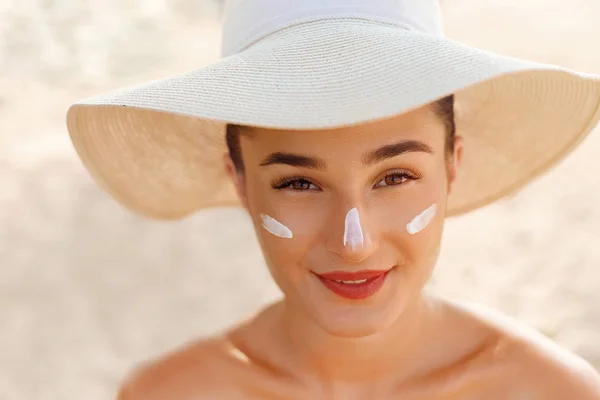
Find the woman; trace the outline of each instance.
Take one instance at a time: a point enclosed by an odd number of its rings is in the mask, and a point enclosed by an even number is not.
[[[138,368],[124,383],[118,396],[126,399],[600,399],[600,378],[588,364],[539,335],[490,311],[438,298],[423,291],[438,257],[445,217],[468,212],[514,192],[554,165],[580,142],[600,120],[600,78],[482,51],[443,38],[438,4],[433,0],[290,0],[229,1],[223,31],[223,59],[205,69],[78,102],[68,112],[68,127],[75,146],[85,165],[102,186],[126,207],[155,219],[176,219],[210,206],[241,204],[250,214],[269,269],[285,298],[223,334],[194,343]]]

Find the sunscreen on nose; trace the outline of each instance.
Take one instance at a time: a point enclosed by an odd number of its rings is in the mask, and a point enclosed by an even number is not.
[[[359,213],[357,208],[353,208],[349,210],[345,218],[345,228],[343,241],[345,246],[355,247],[363,245],[363,234],[361,226],[360,221]]]
[[[417,233],[421,231],[428,226],[433,219],[437,211],[437,206],[438,205],[434,204],[429,207],[413,218],[406,226],[407,232],[412,235]]]
[[[262,225],[264,229],[275,236],[282,238],[292,238],[293,234],[291,230],[283,224],[275,219],[265,214],[261,214]]]

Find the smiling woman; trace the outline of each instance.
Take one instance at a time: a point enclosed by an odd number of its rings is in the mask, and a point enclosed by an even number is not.
[[[587,363],[537,334],[491,311],[437,297],[423,291],[437,262],[447,216],[469,212],[512,193],[552,166],[587,135],[600,118],[600,78],[485,52],[444,39],[437,3],[433,0],[290,0],[245,0],[227,2],[222,60],[212,66],[158,82],[85,100],[69,109],[69,132],[83,161],[100,183],[128,208],[158,219],[176,219],[210,205],[240,204],[250,216],[269,271],[284,297],[229,330],[147,363],[123,383],[121,399],[247,399],[600,399],[600,378]],[[454,114],[454,100],[467,112]]]
[[[388,120],[341,129],[305,131],[281,131],[229,125],[226,136],[231,164],[229,169],[243,203],[258,215],[266,215],[270,224],[255,218],[271,234],[273,221],[294,234],[294,244],[285,246],[259,235],[267,260],[278,259],[273,263],[290,272],[294,257],[291,253],[273,254],[272,249],[282,253],[284,249],[305,247],[306,251],[301,257],[308,259],[314,258],[315,268],[306,268],[311,283],[316,275],[324,285],[336,294],[351,298],[365,298],[375,294],[398,265],[402,263],[397,256],[383,255],[380,236],[391,237],[395,234],[417,233],[432,221],[435,214],[427,211],[422,219],[423,210],[437,210],[437,203],[446,203],[440,193],[432,194],[437,189],[447,187],[453,179],[461,151],[460,140],[455,140],[453,96],[449,96],[429,106]],[[362,262],[368,258],[374,268],[388,267],[374,275],[372,270],[349,272],[316,271],[334,266],[343,267],[339,260],[325,261],[322,256],[328,252],[337,254],[353,263]],[[272,198],[272,204],[258,204],[262,199],[249,197],[250,193]],[[316,310],[325,311],[323,300],[316,298],[312,307]],[[401,307],[409,300],[397,298],[385,302]],[[335,210],[345,210],[344,232],[340,232],[340,214]],[[371,259],[377,250],[377,257],[390,258],[384,262]],[[405,267],[400,270],[412,277],[419,277]],[[415,291],[401,290],[395,294],[404,296]],[[438,253],[436,249],[426,248],[424,254]],[[326,250],[319,249],[322,243],[330,243]],[[423,241],[417,241],[416,248],[423,248]],[[416,252],[400,251],[405,257]],[[423,284],[427,281],[421,276],[417,284]],[[334,321],[330,317],[324,316],[321,321]],[[275,278],[279,275],[277,271],[272,271]],[[397,314],[389,317],[397,321]],[[360,320],[369,321],[367,315]],[[286,282],[278,282],[281,288]]]
[[[419,295],[430,274],[438,254],[447,195],[456,174],[462,142],[458,136],[452,152],[447,156],[448,133],[443,122],[430,105],[389,119],[344,128],[304,131],[279,130],[247,127],[230,147],[234,152],[226,164],[239,196],[255,222],[259,240],[274,279],[286,295],[287,303],[327,331],[337,335],[355,337],[366,336],[386,330],[392,325],[406,326],[401,317],[407,309],[419,303]],[[293,232],[291,241],[284,241],[263,226],[262,214]],[[439,206],[439,213],[415,220],[433,205]],[[343,298],[364,299],[360,304],[348,303]],[[419,235],[413,227],[423,220]]]

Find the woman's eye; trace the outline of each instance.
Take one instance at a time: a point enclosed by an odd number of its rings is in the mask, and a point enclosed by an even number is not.
[[[405,183],[410,180],[415,180],[419,178],[407,172],[394,172],[388,174],[375,185],[375,187],[382,187],[400,185]]]
[[[272,186],[276,189],[284,189],[288,188],[292,190],[299,191],[314,190],[318,190],[318,187],[311,182],[305,179],[300,178],[296,179],[285,180]]]

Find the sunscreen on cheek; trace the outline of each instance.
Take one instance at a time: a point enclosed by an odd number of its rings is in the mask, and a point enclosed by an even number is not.
[[[406,226],[407,232],[412,235],[417,233],[421,231],[426,228],[433,219],[437,211],[437,206],[438,205],[434,204],[429,207],[413,218]]]
[[[292,238],[293,234],[291,230],[283,224],[275,219],[265,214],[261,214],[261,219],[263,228],[275,236],[282,238]]]

